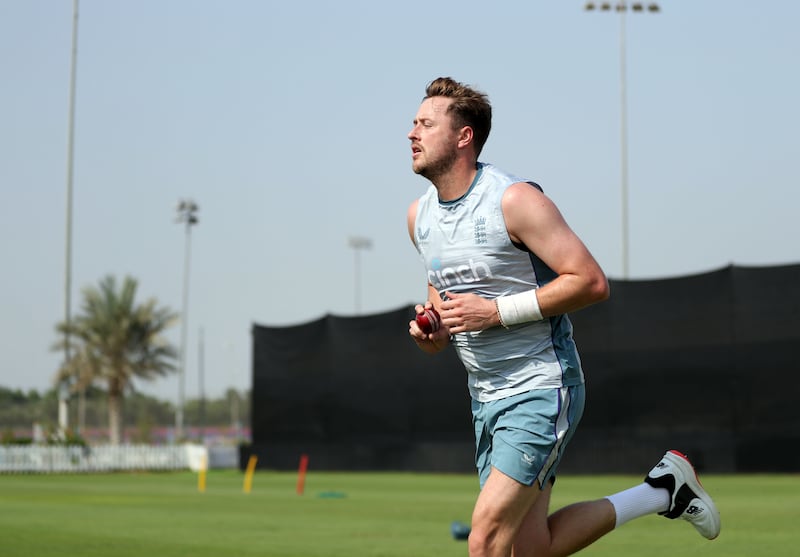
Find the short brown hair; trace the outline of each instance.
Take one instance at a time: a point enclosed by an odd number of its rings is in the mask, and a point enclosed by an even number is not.
[[[480,91],[476,90],[449,77],[439,77],[427,85],[425,98],[440,96],[453,100],[446,111],[452,114],[454,123],[457,128],[468,126],[472,128],[473,132],[476,157],[479,155],[489,135],[491,128],[492,109],[487,95]]]

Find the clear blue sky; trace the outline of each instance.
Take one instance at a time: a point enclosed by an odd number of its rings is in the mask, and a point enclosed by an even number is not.
[[[621,276],[619,17],[614,13],[585,12],[581,0],[508,2],[240,1],[140,0],[136,2],[80,1],[74,172],[73,310],[79,309],[81,289],[108,274],[138,278],[140,301],[152,296],[179,312],[183,280],[184,228],[174,222],[176,201],[187,196],[200,204],[200,223],[193,228],[186,397],[198,396],[199,329],[204,329],[206,390],[216,397],[228,386],[249,387],[252,324],[293,325],[331,313],[351,316],[355,311],[353,234],[372,239],[373,249],[362,252],[362,313],[384,312],[423,299],[425,275],[405,231],[406,208],[428,185],[411,171],[407,134],[427,82],[444,74],[486,90],[494,105],[494,127],[482,159],[540,182],[613,279]],[[633,280],[701,273],[730,264],[773,265],[800,261],[800,139],[799,2],[789,1],[661,1],[662,12],[627,15],[630,212],[630,275]],[[50,351],[56,322],[64,318],[67,125],[72,9],[71,0],[0,1],[0,386],[47,389],[62,356]],[[178,398],[176,377],[137,387],[170,400]],[[168,335],[177,345],[180,326]]]

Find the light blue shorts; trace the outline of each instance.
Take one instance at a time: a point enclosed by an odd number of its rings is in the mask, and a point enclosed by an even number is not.
[[[532,486],[537,480],[541,488],[554,477],[564,450],[575,431],[583,413],[585,398],[585,386],[581,385],[551,389],[537,389],[502,399],[483,403],[472,400],[472,411],[476,442],[476,461],[481,487],[485,484],[492,467],[525,485]]]

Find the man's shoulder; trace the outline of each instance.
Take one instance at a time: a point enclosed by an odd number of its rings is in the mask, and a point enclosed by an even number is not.
[[[543,191],[542,187],[533,180],[527,179],[506,171],[490,163],[480,163],[479,161],[478,166],[482,180],[488,184],[492,184],[505,189],[517,183],[523,184],[527,184],[534,187],[540,191]]]

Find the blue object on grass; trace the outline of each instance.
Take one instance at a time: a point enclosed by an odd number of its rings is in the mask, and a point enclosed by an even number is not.
[[[451,525],[451,531],[452,537],[456,540],[464,540],[468,539],[471,530],[470,526],[459,521],[454,521]]]

